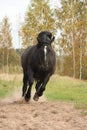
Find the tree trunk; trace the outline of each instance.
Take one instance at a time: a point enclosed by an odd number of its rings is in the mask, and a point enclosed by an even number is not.
[[[75,63],[76,65],[75,56],[75,46],[74,39],[74,35],[72,33],[72,41],[73,53],[73,78],[77,77],[76,76],[76,72]]]
[[[4,65],[4,47],[3,49],[3,63],[2,61],[3,65],[3,73],[5,73],[4,70],[5,72]]]
[[[9,62],[8,64],[9,56],[9,51],[7,47],[7,75],[8,77],[9,69]]]
[[[79,75],[80,81],[82,78],[82,44],[80,39],[80,71],[79,69],[80,73],[80,77]]]
[[[72,45],[73,51],[72,49],[73,53],[73,78],[77,77],[76,76],[76,67],[75,64],[76,66],[75,53],[75,36],[74,23],[74,4],[73,6],[74,3],[73,2],[75,1],[71,2],[72,14]]]

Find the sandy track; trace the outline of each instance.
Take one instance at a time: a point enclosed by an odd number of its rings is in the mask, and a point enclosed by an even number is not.
[[[69,103],[57,102],[50,102],[46,101],[42,102],[35,102],[25,103],[20,100],[17,100],[12,102],[4,101],[0,102],[0,130],[87,130],[87,116],[82,116],[81,114],[81,110],[76,110],[73,105],[74,104]]]
[[[39,102],[36,102],[31,99],[32,100],[28,103],[24,102],[23,98],[22,100],[21,97],[21,92],[20,88],[19,87],[15,89],[14,94],[11,96],[1,101],[0,102],[0,130],[87,130],[87,116],[82,116],[81,114],[82,110],[77,110],[75,109],[73,104],[72,103],[56,102],[51,101],[51,102],[46,101],[46,99],[44,96],[40,98]],[[32,96],[34,93],[33,91],[33,93]]]
[[[18,89],[16,86],[15,91],[13,95],[1,101],[0,102],[0,130],[87,130],[87,116],[82,116],[81,112],[83,112],[83,110],[79,110],[75,109],[74,105],[72,103],[56,102],[51,101],[51,102],[46,101],[45,97],[43,96],[40,100],[39,102],[35,102],[32,100],[28,103],[23,102],[21,99],[21,93],[18,92],[21,92],[21,88],[18,87]]]

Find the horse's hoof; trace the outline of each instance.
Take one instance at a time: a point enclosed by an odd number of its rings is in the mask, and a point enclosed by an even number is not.
[[[33,98],[35,101],[38,101],[39,97],[36,92]]]
[[[27,102],[30,100],[29,96],[28,98],[26,94],[25,97],[25,101]]]

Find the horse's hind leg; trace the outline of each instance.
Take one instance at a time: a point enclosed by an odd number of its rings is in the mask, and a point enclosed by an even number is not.
[[[24,72],[23,82],[22,95],[23,97],[25,95],[27,88],[28,77]]]

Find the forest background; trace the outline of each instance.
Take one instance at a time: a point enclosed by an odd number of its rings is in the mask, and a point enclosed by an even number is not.
[[[23,22],[20,23],[20,27],[18,31],[19,39],[19,44],[21,44],[21,48],[16,48],[18,49],[13,48],[11,23],[10,24],[9,19],[6,15],[1,22],[0,20],[0,73],[8,73],[6,74],[13,73],[20,73],[22,72],[21,65],[21,55],[25,48],[29,46],[37,43],[36,39],[39,32],[43,30],[47,30],[52,32],[56,37],[53,47],[56,53],[57,62],[56,73],[60,75],[66,75],[75,78],[83,79],[87,79],[87,4],[86,0],[62,0],[60,1],[61,5],[60,7],[56,6],[53,9],[50,5],[50,1],[48,0],[42,0],[44,1],[38,0],[32,0],[26,11],[25,17]]]

